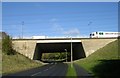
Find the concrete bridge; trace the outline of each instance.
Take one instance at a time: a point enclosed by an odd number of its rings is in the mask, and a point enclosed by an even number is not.
[[[15,39],[12,41],[14,45],[13,46],[15,50],[21,54],[22,54],[29,58],[33,60],[40,60],[42,56],[42,53],[51,52],[51,53],[54,52],[65,52],[65,50],[66,48],[69,53],[71,50],[71,42],[72,42],[73,48],[73,59],[76,60],[82,58],[87,57],[93,53],[97,50],[103,47],[109,43],[116,40],[115,38],[108,39],[102,38],[103,39],[83,38],[72,38],[72,39],[71,41],[71,38],[56,38],[52,39]]]

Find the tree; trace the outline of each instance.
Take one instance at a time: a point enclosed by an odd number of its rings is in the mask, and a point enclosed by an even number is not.
[[[13,50],[12,39],[8,34],[7,36],[4,36],[6,37],[2,39],[2,52],[3,52],[8,55],[14,55],[16,53],[14,49]]]

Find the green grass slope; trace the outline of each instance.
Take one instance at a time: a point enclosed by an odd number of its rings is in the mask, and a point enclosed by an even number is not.
[[[2,54],[2,73],[3,75],[17,72],[25,70],[32,68],[33,68],[43,65],[41,63],[37,63],[32,60],[31,60],[26,57],[22,55],[17,53],[16,55],[5,55],[3,52]]]
[[[71,64],[68,63],[68,69],[66,74],[67,78],[71,77],[69,76],[74,76],[72,77],[76,78],[77,75],[75,69],[73,65],[72,66],[71,68]]]
[[[120,40],[116,40],[116,41],[110,43],[104,47],[98,50],[92,54],[88,57],[83,59],[79,59],[81,60],[74,62],[78,64],[84,68],[88,71],[92,73],[94,73],[92,74],[99,78],[102,78],[110,76],[110,77],[113,76],[119,76],[120,71],[119,73],[120,62],[120,58],[118,58],[119,54],[119,50],[120,52],[119,48],[120,44],[119,45],[120,41]]]

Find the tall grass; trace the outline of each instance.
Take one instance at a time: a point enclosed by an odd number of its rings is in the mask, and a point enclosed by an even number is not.
[[[104,75],[102,74],[105,73],[106,73],[106,75],[104,74],[105,75],[106,76],[110,75],[111,75],[114,70],[113,69],[115,65],[115,68],[117,67],[116,66],[120,65],[119,61],[120,63],[120,58],[118,58],[119,54],[119,49],[118,51],[119,47],[119,44],[118,44],[120,41],[120,40],[116,40],[116,41],[110,43],[104,47],[98,50],[86,58],[85,59],[81,59],[78,61],[74,63],[76,63],[83,67],[84,68],[88,71],[94,74],[95,75],[99,75],[97,74],[102,75]],[[119,70],[117,69],[115,69],[115,70]],[[115,72],[118,73],[118,71]],[[103,71],[107,71],[105,72]]]
[[[33,68],[38,67],[42,65],[41,63],[37,63],[32,60],[31,60],[26,57],[22,55],[17,53],[16,55],[7,55],[3,53],[2,56],[2,73],[3,75],[8,74],[9,74],[21,71]]]

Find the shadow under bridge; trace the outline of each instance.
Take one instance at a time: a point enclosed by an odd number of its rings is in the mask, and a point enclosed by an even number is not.
[[[58,42],[54,43],[37,43],[36,46],[33,59],[35,60],[39,60],[45,62],[49,62],[47,61],[51,62],[49,61],[53,62],[54,61],[55,63],[56,59],[58,61],[67,61],[67,62],[71,60],[71,42]],[[72,52],[73,61],[76,60],[87,57],[85,56],[85,52],[82,45],[82,42],[72,42],[72,48],[73,52],[72,50],[73,54]]]

